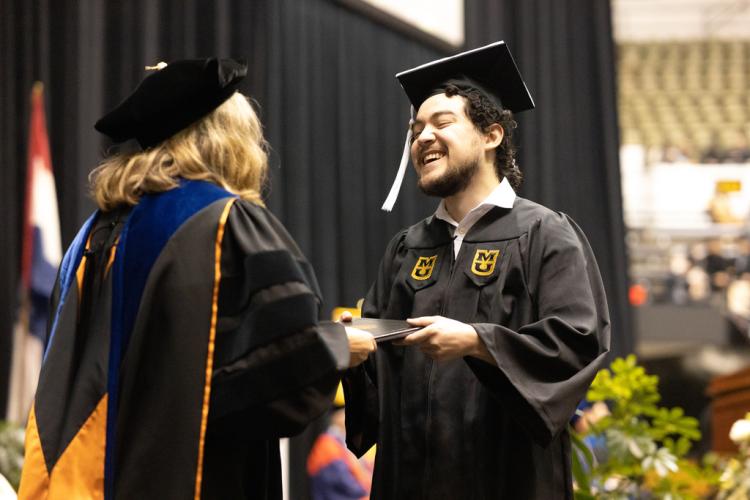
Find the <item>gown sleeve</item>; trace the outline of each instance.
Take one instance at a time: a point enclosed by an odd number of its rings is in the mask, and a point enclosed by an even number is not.
[[[297,434],[313,419],[329,408],[342,371],[348,366],[349,354],[345,329],[339,324],[319,321],[320,296],[316,279],[311,267],[281,224],[266,209],[238,200],[231,209],[222,243],[220,294],[209,420],[214,433],[242,431],[250,439],[269,438]]]
[[[498,324],[478,323],[472,324],[495,361],[496,367],[470,356],[464,359],[483,384],[502,399],[511,403],[519,419],[542,444],[548,442],[565,427],[605,359],[610,340],[610,325],[605,293],[593,252],[581,229],[566,215],[556,213],[537,220],[519,242],[530,299],[533,320],[515,331]]]
[[[365,362],[356,367],[347,370],[342,380],[346,404],[346,440],[348,448],[359,457],[368,451],[377,442],[378,432],[379,406],[377,383],[376,356],[370,356]],[[362,317],[380,318],[387,306],[393,278],[395,274],[393,270],[398,268],[404,253],[404,241],[406,234],[405,230],[395,236],[391,241],[380,264],[377,277],[364,300]]]

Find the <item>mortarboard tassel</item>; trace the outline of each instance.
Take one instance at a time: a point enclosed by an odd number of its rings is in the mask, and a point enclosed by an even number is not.
[[[397,174],[389,193],[384,203],[380,209],[387,212],[391,212],[396,201],[402,184],[408,162],[409,161],[412,135],[412,126],[414,119],[414,109],[412,105],[411,110],[411,116],[401,159]]]

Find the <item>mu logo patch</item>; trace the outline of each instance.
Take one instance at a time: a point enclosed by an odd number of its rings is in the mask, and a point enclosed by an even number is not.
[[[472,273],[478,276],[489,276],[494,272],[500,250],[489,250],[477,249],[472,264],[471,269]]]
[[[420,256],[417,261],[412,271],[411,276],[413,278],[421,281],[426,280],[430,278],[434,269],[436,262],[437,255],[426,257]]]

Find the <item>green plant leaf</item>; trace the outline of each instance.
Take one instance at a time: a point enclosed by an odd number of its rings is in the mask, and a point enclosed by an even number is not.
[[[588,470],[588,480],[576,479],[577,483],[587,484],[593,488],[601,487],[614,477],[618,479],[609,491],[595,491],[596,499],[633,498],[653,498],[694,499],[689,492],[690,484],[700,483],[705,487],[706,483],[718,484],[718,475],[711,476],[709,466],[705,466],[705,473],[696,465],[691,466],[686,462],[686,469],[682,470],[682,459],[689,451],[693,442],[701,438],[697,419],[686,415],[682,407],[668,408],[657,406],[661,398],[658,389],[659,379],[638,365],[636,356],[630,356],[613,360],[608,369],[599,370],[586,396],[590,402],[606,402],[610,410],[610,415],[590,424],[588,434],[600,435],[604,442],[605,458]],[[579,470],[574,473],[579,475],[586,470]]]
[[[575,492],[574,490],[574,500],[596,500],[596,496],[587,491],[576,490]]]
[[[572,467],[573,475],[579,491],[590,492],[591,488],[588,473],[595,467],[595,461],[591,451],[583,440],[574,430],[570,429],[570,436],[573,449],[572,458]]]
[[[24,455],[24,429],[16,425],[4,421],[0,421],[0,472],[16,490],[19,484]]]

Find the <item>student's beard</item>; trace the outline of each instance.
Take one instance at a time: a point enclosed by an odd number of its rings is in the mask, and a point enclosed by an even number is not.
[[[453,166],[449,164],[448,168],[442,176],[426,184],[421,177],[419,180],[418,186],[422,192],[429,196],[444,198],[454,195],[462,191],[467,187],[479,168],[479,161],[476,159],[472,160],[468,160],[461,164]]]

